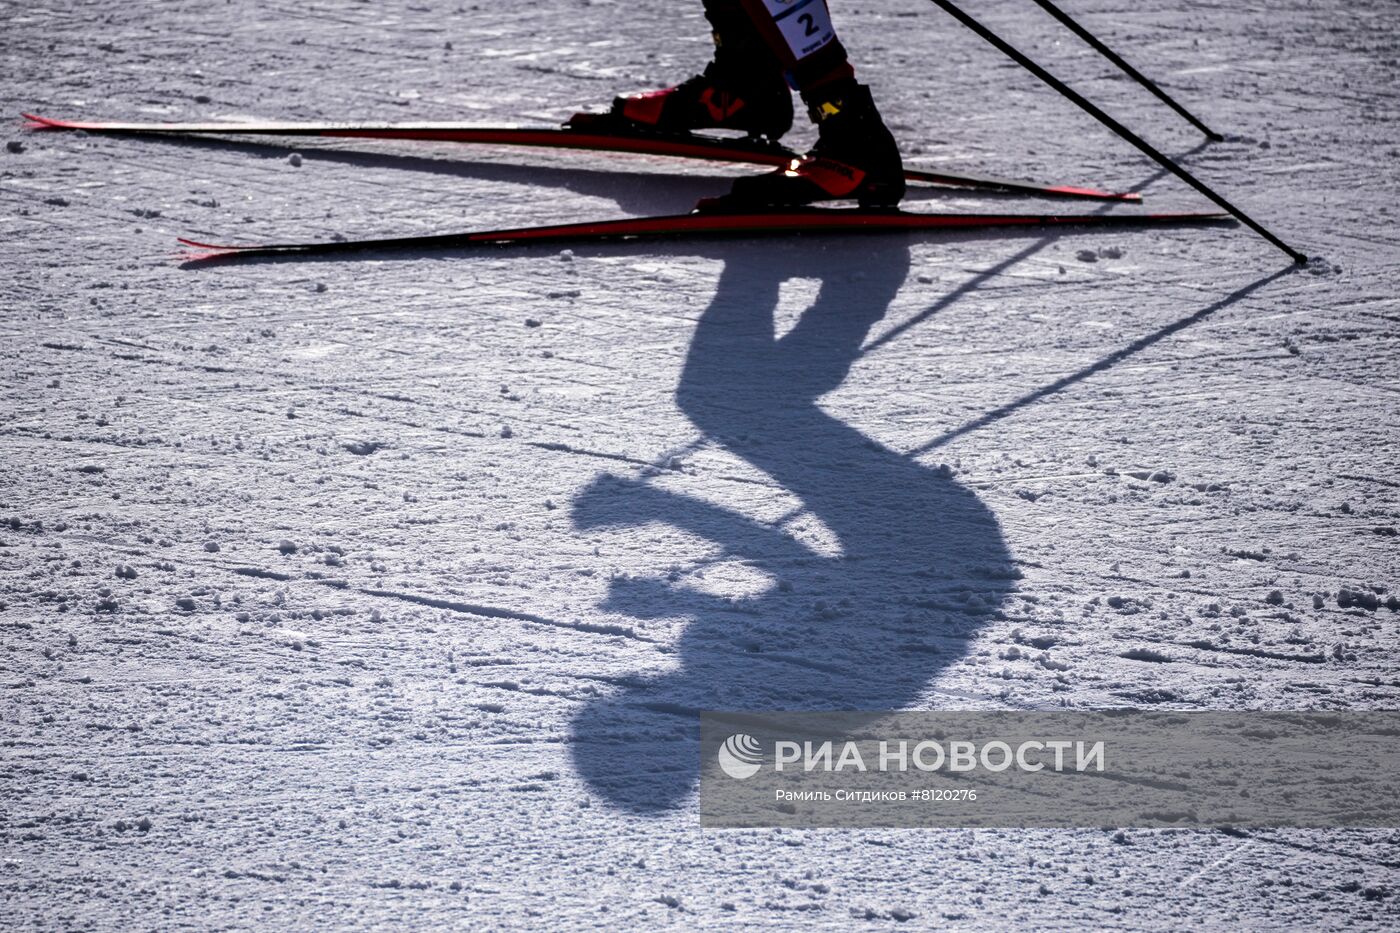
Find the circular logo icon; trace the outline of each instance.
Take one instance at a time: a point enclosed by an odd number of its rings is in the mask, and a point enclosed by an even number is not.
[[[722,744],[718,751],[717,756],[721,769],[732,778],[741,780],[751,777],[761,769],[763,757],[761,743],[750,735],[740,733],[732,735]]]

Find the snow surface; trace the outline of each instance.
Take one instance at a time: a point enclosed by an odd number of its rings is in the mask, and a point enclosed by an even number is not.
[[[1070,11],[1231,138],[1212,146],[1025,1],[987,0],[968,7],[1320,261],[1303,271],[1242,228],[612,245],[181,268],[173,239],[405,234],[682,210],[744,169],[652,159],[396,143],[132,140],[6,130],[0,168],[3,401],[0,549],[5,926],[31,928],[335,926],[958,928],[1392,927],[1400,910],[1397,831],[700,831],[693,792],[697,708],[1376,709],[1400,702],[1397,232],[1400,5],[1384,2],[1075,2]],[[697,3],[182,0],[0,3],[0,113],[85,118],[555,121],[624,90],[669,84],[702,64],[709,43]],[[834,0],[836,23],[915,165],[1145,190],[1153,210],[1210,206],[930,6],[903,0]],[[1064,202],[920,194],[915,209],[1066,209]]]

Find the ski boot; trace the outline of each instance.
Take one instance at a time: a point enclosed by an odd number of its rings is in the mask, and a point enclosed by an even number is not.
[[[737,179],[729,196],[702,201],[699,210],[727,210],[804,205],[824,200],[855,199],[864,208],[894,208],[903,197],[906,189],[902,161],[896,142],[877,111],[868,87],[852,81],[841,86],[825,88],[808,99],[808,113],[818,127],[818,140],[808,154],[771,173]]]
[[[744,67],[717,57],[703,72],[674,87],[615,98],[610,113],[588,121],[592,125],[606,121],[620,128],[668,133],[682,133],[700,129],[730,129],[743,131],[749,138],[775,141],[791,128],[793,117],[791,93],[781,73]]]

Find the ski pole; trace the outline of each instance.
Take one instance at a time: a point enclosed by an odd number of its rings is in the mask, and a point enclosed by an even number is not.
[[[1292,258],[1299,265],[1306,264],[1307,256],[1295,250],[1193,175],[1030,59],[966,13],[949,0],[930,0],[935,4],[1047,84],[1162,166],[1186,182]]]
[[[1151,80],[1122,58],[1050,0],[1034,0],[1035,3],[1069,29],[1139,84],[1155,95],[1200,131],[1209,139],[1216,142],[1223,141],[1224,137],[1211,129]]]

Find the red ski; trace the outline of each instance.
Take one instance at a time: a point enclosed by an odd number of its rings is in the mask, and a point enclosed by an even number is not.
[[[888,233],[936,230],[1052,226],[1116,227],[1150,225],[1177,225],[1229,222],[1230,216],[1219,213],[1116,214],[1073,215],[916,213],[899,210],[807,207],[736,212],[706,212],[443,234],[331,241],[247,244],[217,244],[182,237],[179,242],[198,251],[183,258],[194,261],[248,257],[320,255],[363,251],[456,249],[508,244],[601,242],[610,240],[675,238],[699,236],[765,236],[810,233]]]
[[[741,138],[710,137],[697,134],[665,134],[626,130],[597,115],[581,114],[562,127],[477,126],[453,123],[394,124],[246,122],[174,123],[93,122],[58,120],[28,113],[22,114],[31,130],[78,130],[109,135],[170,136],[211,134],[437,141],[493,145],[609,151],[772,166],[786,165],[801,154],[778,144]],[[912,170],[905,172],[907,180],[928,185],[1044,196],[1127,202],[1141,202],[1140,194],[1110,192],[1077,186],[1051,185],[987,176]]]

